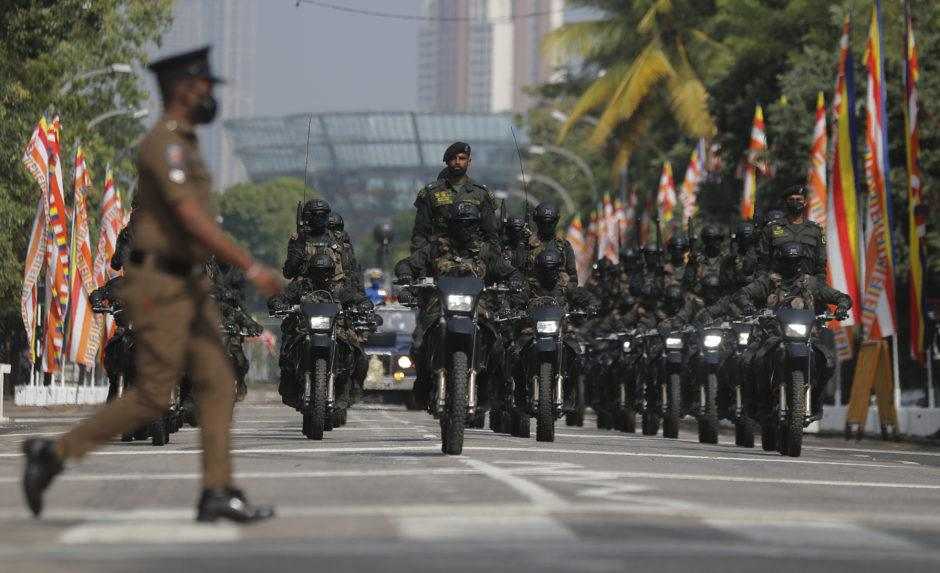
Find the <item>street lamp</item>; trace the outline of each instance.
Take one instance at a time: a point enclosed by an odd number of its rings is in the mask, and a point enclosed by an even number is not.
[[[140,119],[149,115],[149,110],[145,109],[115,109],[110,111],[100,114],[92,119],[86,124],[86,128],[90,130],[102,122],[108,119],[124,115],[130,116],[134,119]]]
[[[67,81],[60,89],[58,93],[59,98],[69,93],[76,83],[95,77],[114,73],[129,74],[134,74],[132,65],[124,63],[114,63],[108,66],[83,73]]]
[[[532,174],[530,173],[527,178],[532,181],[540,183],[547,186],[557,193],[561,198],[568,213],[572,213],[576,212],[576,207],[569,191],[563,185],[553,178],[538,173]],[[516,178],[525,184],[525,180],[521,174]]]
[[[557,154],[575,163],[588,179],[591,187],[592,196],[597,197],[597,187],[593,172],[587,162],[580,156],[569,150],[562,147],[548,144],[542,145],[532,145],[528,147],[529,153],[540,156],[549,153]]]

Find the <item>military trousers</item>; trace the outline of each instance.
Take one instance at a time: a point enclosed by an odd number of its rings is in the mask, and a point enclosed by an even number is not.
[[[210,295],[209,280],[203,276],[180,277],[160,271],[146,262],[141,265],[129,265],[122,295],[126,301],[136,338],[135,361],[138,380],[133,388],[61,437],[58,443],[58,450],[63,459],[77,459],[119,434],[131,432],[164,414],[169,406],[172,393],[185,371],[191,379],[199,408],[204,488],[221,488],[231,484],[230,429],[234,399],[234,374],[218,331],[220,317],[217,305]]]

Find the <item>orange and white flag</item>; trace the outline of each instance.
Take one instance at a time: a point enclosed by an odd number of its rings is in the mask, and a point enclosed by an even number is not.
[[[754,217],[756,203],[757,181],[758,172],[766,173],[768,169],[764,157],[767,147],[764,118],[762,108],[759,104],[756,108],[747,154],[744,177],[744,186],[741,207],[741,219],[750,220]]]
[[[100,342],[102,325],[98,317],[92,312],[88,297],[97,288],[93,273],[93,263],[87,211],[87,195],[91,185],[91,177],[88,171],[83,150],[79,145],[76,151],[74,163],[74,186],[73,219],[74,227],[71,255],[71,280],[69,314],[68,357],[70,361],[90,367],[94,364]]]

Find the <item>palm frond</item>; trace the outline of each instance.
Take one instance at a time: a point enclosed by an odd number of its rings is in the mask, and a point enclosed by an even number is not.
[[[676,65],[677,73],[667,81],[667,89],[669,93],[669,102],[678,122],[685,132],[695,137],[711,137],[718,131],[708,108],[708,94],[705,87],[695,72],[682,42],[678,40],[677,45],[678,60]]]
[[[586,58],[601,53],[614,51],[624,40],[625,33],[628,29],[622,18],[612,18],[603,20],[594,20],[568,23],[546,34],[543,38],[541,44],[541,50],[546,56],[562,59],[566,57],[577,56]]]
[[[558,137],[558,143],[563,142],[574,125],[587,113],[610,102],[618,87],[622,82],[628,70],[628,64],[618,64],[608,69],[606,74],[593,82],[581,96],[575,104],[569,114],[569,118],[561,128]]]
[[[623,168],[627,166],[633,153],[642,144],[651,124],[651,117],[644,115],[642,116],[635,116],[629,123],[625,133],[617,147],[612,164],[611,171],[612,176],[618,175]]]
[[[669,62],[658,41],[654,41],[645,48],[632,63],[628,72],[599,120],[598,125],[588,143],[597,146],[602,145],[609,137],[614,128],[621,122],[630,118],[635,112],[640,104],[658,82],[665,78],[670,78],[675,75],[675,71]]]
[[[655,0],[643,16],[637,26],[637,30],[643,34],[650,34],[654,29],[658,15],[670,13],[673,8],[671,0]]]

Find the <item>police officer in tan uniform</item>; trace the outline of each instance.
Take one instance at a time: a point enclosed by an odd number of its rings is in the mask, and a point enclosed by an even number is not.
[[[218,333],[219,309],[211,297],[211,285],[203,267],[210,254],[246,272],[246,278],[266,296],[282,291],[280,279],[275,272],[261,265],[220,230],[210,212],[210,177],[200,153],[193,125],[212,122],[217,110],[212,87],[220,81],[210,73],[207,48],[156,61],[149,68],[158,77],[165,113],[140,143],[137,164],[139,181],[133,222],[133,242],[125,265],[126,281],[122,291],[137,336],[136,365],[139,379],[135,387],[56,440],[32,438],[22,444],[26,459],[24,491],[29,508],[37,517],[43,509],[43,494],[67,461],[77,460],[117,435],[136,429],[166,412],[172,391],[185,369],[192,379],[200,407],[203,489],[197,508],[199,521],[228,520],[245,523],[271,518],[274,509],[250,504],[232,482],[230,455],[230,429],[235,378]]]

